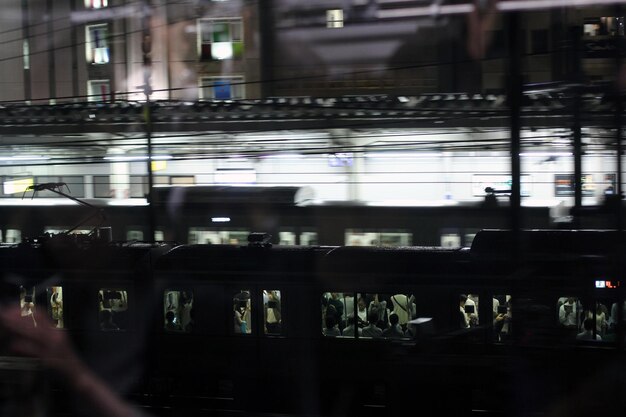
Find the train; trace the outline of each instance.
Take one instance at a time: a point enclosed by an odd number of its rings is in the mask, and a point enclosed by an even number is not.
[[[60,197],[41,199],[41,192],[33,200],[30,190],[23,199],[0,199],[0,239],[6,243],[16,243],[48,233],[74,232],[89,233],[97,226],[110,226],[116,241],[150,241],[149,220],[152,211],[155,221],[155,240],[185,244],[234,244],[245,243],[249,233],[261,230],[270,234],[274,245],[395,246],[439,246],[455,248],[471,245],[472,239],[480,229],[510,228],[510,212],[506,197],[498,197],[500,201],[421,207],[376,206],[357,202],[316,202],[311,199],[306,187],[245,187],[209,186],[175,187],[155,187],[152,207],[129,200],[117,201],[113,199],[82,199],[90,206],[74,204]],[[530,229],[546,229],[554,226],[549,207],[523,207],[524,227]],[[590,227],[605,227],[604,223],[590,223]]]
[[[116,392],[148,415],[331,415],[377,416],[411,412],[429,416],[452,412],[494,416],[575,415],[620,413],[626,312],[624,289],[623,233],[610,230],[481,230],[468,248],[415,247],[274,246],[266,233],[252,233],[244,245],[113,242],[106,230],[97,237],[61,234],[0,247],[1,306],[18,305],[26,328],[47,325],[69,337],[88,367]],[[3,389],[4,415],[40,397],[49,415],[74,415],[76,399],[61,381],[51,378],[36,358],[15,357],[5,342],[0,345],[0,379]],[[35,310],[48,317],[45,323],[35,323]]]

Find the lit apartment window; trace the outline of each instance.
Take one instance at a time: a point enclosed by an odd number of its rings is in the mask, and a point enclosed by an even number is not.
[[[327,25],[328,28],[342,28],[344,25],[343,9],[331,9],[326,11],[326,15]]]
[[[200,59],[206,60],[240,59],[243,55],[243,31],[241,19],[201,19],[198,21],[199,29],[199,51]]]
[[[85,8],[92,9],[96,9],[103,8],[108,6],[108,0],[84,0]]]
[[[236,77],[205,77],[201,78],[200,87],[200,98],[203,99],[230,100],[243,99],[245,89],[243,84],[244,80],[243,77],[238,76]]]
[[[110,85],[109,80],[89,80],[88,83],[88,101],[108,101],[110,94]]]
[[[107,24],[99,24],[97,25],[90,25],[86,27],[86,56],[87,62],[94,64],[105,64],[109,62],[109,50],[107,42]]]

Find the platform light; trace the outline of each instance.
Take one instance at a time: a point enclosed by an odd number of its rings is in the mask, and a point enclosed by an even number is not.
[[[135,156],[106,156],[102,158],[107,161],[116,162],[126,162],[147,161],[149,156],[141,155]],[[170,155],[153,155],[151,159],[153,161],[159,161],[170,160],[174,158]]]
[[[0,161],[34,161],[49,160],[50,158],[51,157],[39,156],[22,155],[18,155],[16,156],[0,156]]]
[[[211,218],[212,222],[217,223],[226,223],[231,221],[231,218],[229,217],[213,217]]]

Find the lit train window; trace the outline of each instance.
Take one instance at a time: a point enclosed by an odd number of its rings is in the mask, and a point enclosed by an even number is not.
[[[300,245],[305,246],[313,246],[318,245],[318,239],[317,232],[302,232],[300,235]]]
[[[263,290],[264,316],[264,331],[266,335],[278,335],[282,334],[282,323],[281,300],[281,292],[278,290]]]
[[[234,325],[234,334],[252,334],[252,315],[251,292],[248,290],[243,290],[236,293],[233,297]]]
[[[119,289],[100,289],[98,293],[98,316],[100,329],[107,331],[118,331],[128,329],[128,296],[127,291]]]
[[[129,242],[134,240],[139,241],[143,241],[143,231],[139,230],[128,230],[126,234],[126,238]]]
[[[48,315],[51,319],[55,327],[60,329],[64,328],[63,303],[63,292],[61,286],[55,286],[53,287],[48,287],[46,290],[46,295],[47,301]]]
[[[193,297],[193,291],[188,291],[167,290],[164,292],[163,317],[164,330],[168,332],[191,332],[194,326]]]
[[[558,299],[559,309],[559,324],[569,330],[569,335],[576,338],[577,341],[585,341],[610,342],[615,341],[618,310],[617,298],[610,298],[596,299],[595,301],[581,302],[581,300],[574,297],[562,297]]]
[[[440,243],[441,247],[448,248],[460,248],[461,246],[461,237],[459,234],[455,233],[442,233],[441,236]]]
[[[35,296],[36,292],[34,286],[28,287],[20,286],[20,297],[19,301],[20,305],[20,315],[26,327],[36,327],[37,323],[35,317],[35,300],[36,302]]]
[[[21,231],[17,229],[7,229],[6,232],[5,243],[21,243],[22,239],[21,238]]]
[[[71,228],[71,226],[67,227],[59,226],[52,226],[50,227],[45,227],[44,231],[45,233],[54,234],[59,234],[64,233]],[[72,234],[88,234],[93,230],[89,229],[76,229],[72,231]]]
[[[329,337],[355,337],[354,314],[354,295],[351,293],[329,292],[324,292],[321,298],[321,330],[323,335]]]
[[[397,231],[378,231],[366,232],[356,229],[347,229],[345,233],[345,244],[348,246],[383,246],[390,247],[407,246],[412,243],[412,234],[407,232]]]
[[[381,337],[391,339],[397,339],[411,337],[415,334],[410,321],[416,318],[416,305],[414,302],[414,296],[410,294],[392,293],[388,294],[366,294],[365,300],[368,310],[368,318],[369,326],[375,326],[383,332],[379,335],[375,328],[373,332],[373,337]],[[369,332],[364,326],[363,331],[363,336],[367,338]]]
[[[404,232],[381,232],[379,238],[380,246],[394,247],[401,246],[409,246],[412,242],[412,234]]]
[[[295,233],[286,231],[280,231],[279,233],[279,237],[280,245],[296,245],[296,237]]]
[[[372,232],[363,232],[357,231],[353,229],[347,229],[345,233],[345,246],[379,246],[379,234]]]
[[[479,300],[477,294],[467,293],[469,294],[459,294],[459,328],[463,329],[477,326],[479,323],[478,308],[478,304]]]
[[[202,228],[189,228],[188,242],[191,244],[230,244],[237,245],[246,244],[249,233],[248,231],[238,230],[214,230]]]
[[[511,295],[493,295],[492,298],[493,323],[494,335],[494,340],[497,342],[503,342],[510,341],[512,336],[512,321],[513,317],[512,300]]]
[[[571,330],[571,334],[575,334],[582,327],[583,308],[582,304],[578,298],[573,296],[563,296],[558,299],[557,304],[558,322],[561,327]]]

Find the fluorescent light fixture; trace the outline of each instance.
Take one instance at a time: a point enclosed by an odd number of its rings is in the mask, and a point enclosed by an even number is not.
[[[408,158],[427,158],[440,157],[444,154],[437,152],[376,152],[371,153],[366,153],[363,155],[367,158],[387,159]]]
[[[147,161],[148,157],[144,155],[144,156],[137,155],[139,156],[106,156],[102,159],[109,161],[116,162],[124,162],[143,161]],[[170,155],[153,155],[151,160],[155,161],[162,160],[170,160],[174,158]]]
[[[278,154],[268,155],[267,158],[276,159],[297,159],[302,158],[305,156],[304,155],[296,153],[288,153],[284,154]]]
[[[454,206],[460,204],[454,200],[448,200],[444,199],[442,200],[388,200],[367,202],[365,205],[375,207],[437,207]]]
[[[134,198],[132,199],[113,199],[109,200],[106,204],[109,206],[147,206],[148,204],[147,200],[144,198]]]
[[[214,182],[218,184],[228,184],[232,185],[243,184],[251,184],[257,181],[256,175],[256,171],[253,169],[217,169],[214,174]]]
[[[574,155],[570,152],[530,152],[526,153],[520,153],[520,156],[529,157],[565,157]]]
[[[213,217],[211,218],[212,222],[217,223],[224,223],[229,222],[231,221],[230,217]]]
[[[41,156],[40,156],[39,156],[17,155],[19,156],[0,156],[0,161],[32,161],[45,160],[49,160],[50,158],[49,157]]]

